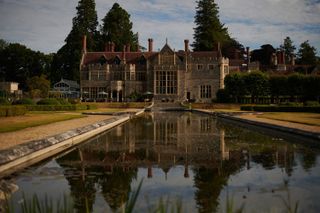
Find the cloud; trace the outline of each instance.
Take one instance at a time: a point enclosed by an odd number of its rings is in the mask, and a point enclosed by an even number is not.
[[[253,48],[257,48],[263,44],[270,43],[277,48],[286,36],[290,36],[297,46],[304,41],[307,40],[320,51],[320,0],[216,0],[217,3],[220,8],[220,19],[228,28],[230,33],[242,43]],[[71,29],[72,23],[72,18],[75,16],[78,0],[0,0],[0,37],[11,42],[17,42],[26,44],[30,48],[48,53],[57,51],[64,44],[64,40]],[[155,49],[161,48],[167,37],[171,47],[177,49],[183,49],[183,40],[187,38],[192,42],[196,1],[192,0],[118,0],[117,2],[126,10],[131,14],[131,19],[133,23],[133,30],[139,33],[140,41],[143,46],[147,46],[147,38],[154,38],[155,44]],[[99,22],[103,18],[113,5],[114,1],[96,0],[96,6]]]

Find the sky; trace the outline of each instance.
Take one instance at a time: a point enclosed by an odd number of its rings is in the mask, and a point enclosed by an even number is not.
[[[277,48],[282,43],[284,38],[289,35],[297,49],[302,42],[309,40],[310,44],[316,48],[319,56],[320,50],[320,0],[215,0],[219,7],[220,21],[225,24],[230,34],[245,46],[256,49],[265,44],[270,44]],[[12,43],[17,42],[23,44],[32,49],[47,53],[55,52],[60,49],[72,26],[72,18],[75,17],[78,0],[0,0],[0,38]],[[142,46],[147,47],[147,38],[153,38],[155,51],[165,44],[167,38],[170,46],[176,50],[184,49],[184,39],[188,39],[193,43],[193,34],[196,0],[95,0],[99,24],[116,1],[130,14],[134,32],[139,32],[139,39]]]

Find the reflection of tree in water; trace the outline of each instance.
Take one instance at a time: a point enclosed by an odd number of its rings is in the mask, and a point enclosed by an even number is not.
[[[304,170],[308,172],[312,168],[315,166],[316,166],[316,162],[317,154],[315,150],[309,149],[305,147],[301,150],[302,154],[302,165],[304,169]],[[317,151],[319,151],[318,149]]]
[[[113,168],[113,170],[112,174],[105,174],[99,178],[99,184],[101,185],[102,191],[103,196],[113,211],[115,211],[121,207],[128,199],[129,194],[131,191],[131,183],[133,179],[136,179],[137,175],[137,169],[134,169],[124,170],[124,168],[116,167],[117,168]]]
[[[77,212],[92,212],[95,199],[96,189],[96,183],[101,186],[103,196],[110,207],[114,212],[118,209],[127,201],[131,188],[131,183],[133,179],[137,177],[137,168],[123,167],[112,167],[110,173],[110,168],[103,167],[103,163],[100,165],[88,165],[88,162],[101,162],[101,153],[89,151],[87,149],[83,150],[78,149],[58,159],[57,160],[61,167],[65,168],[65,177],[69,183],[70,189],[74,202],[74,207]],[[108,152],[108,160],[113,161],[121,156],[121,152]],[[83,155],[85,155],[85,159],[84,161]]]
[[[81,162],[81,157],[78,150],[76,150],[56,160],[59,165],[64,168],[65,173],[65,177],[69,184],[70,188],[71,195],[73,198],[74,205],[74,209],[78,212],[92,212],[93,208],[93,204],[95,200],[95,196],[96,190],[95,186],[96,180],[94,176],[88,177],[88,173],[98,172],[100,168],[95,167],[91,167],[87,168],[82,164],[64,164],[64,161],[70,161],[68,162],[74,161]],[[72,172],[69,174],[70,170]]]
[[[199,168],[193,170],[194,174],[194,186],[197,188],[195,194],[195,198],[197,206],[199,212],[216,212],[219,204],[219,200],[218,199],[220,194],[223,189],[227,184],[230,175],[237,173],[239,170],[245,163],[244,161],[237,159],[230,160],[221,162],[221,168]]]

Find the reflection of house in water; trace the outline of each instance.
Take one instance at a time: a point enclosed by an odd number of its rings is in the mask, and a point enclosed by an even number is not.
[[[264,168],[270,168],[277,164],[281,167],[285,167],[287,172],[292,168],[293,154],[292,147],[285,144],[279,144],[277,140],[272,144],[269,137],[241,129],[233,128],[220,124],[214,119],[207,116],[196,115],[191,113],[157,113],[153,114],[146,114],[114,129],[107,133],[95,138],[67,155],[56,160],[66,171],[65,175],[70,185],[71,192],[76,204],[76,209],[91,209],[95,198],[98,185],[105,200],[113,211],[119,210],[125,203],[131,190],[131,183],[137,176],[139,168],[146,168],[146,177],[153,178],[160,173],[153,173],[155,168],[161,168],[165,178],[176,165],[185,166],[180,178],[188,178],[192,175],[193,185],[195,189],[194,196],[199,212],[215,212],[219,203],[218,199],[222,190],[228,182],[230,176],[237,173],[242,168],[250,169],[250,162],[260,163]]]
[[[187,169],[189,166],[196,167],[215,168],[220,167],[220,160],[228,160],[236,157],[235,161],[240,162],[241,154],[235,154],[231,156],[224,140],[225,134],[223,129],[219,130],[216,127],[215,120],[209,117],[195,116],[191,114],[182,113],[177,116],[169,117],[167,113],[160,113],[156,114],[146,114],[142,125],[137,123],[142,122],[138,119],[117,127],[112,131],[97,138],[92,139],[92,143],[82,147],[83,158],[87,165],[97,165],[102,166],[111,172],[114,167],[121,167],[125,170],[131,168],[144,167],[148,167],[148,178],[152,177],[152,166],[158,166],[163,169],[165,175],[173,165],[184,165]],[[189,177],[188,168],[182,176]]]

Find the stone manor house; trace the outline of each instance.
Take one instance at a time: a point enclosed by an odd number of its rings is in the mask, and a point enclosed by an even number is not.
[[[128,97],[133,93],[144,94],[153,94],[154,101],[170,101],[179,102],[187,100],[193,100],[197,102],[211,102],[219,88],[224,88],[224,78],[229,72],[229,59],[222,57],[219,43],[215,51],[199,52],[192,52],[189,48],[189,40],[184,40],[185,49],[176,52],[166,43],[160,51],[153,51],[153,39],[148,39],[148,50],[145,52],[140,51],[132,52],[129,45],[124,46],[122,52],[114,52],[115,47],[114,43],[109,42],[106,46],[104,52],[87,52],[86,47],[86,37],[83,38],[83,53],[80,65],[80,80],[81,94],[82,98],[94,100],[103,99],[116,102],[129,101]]]

